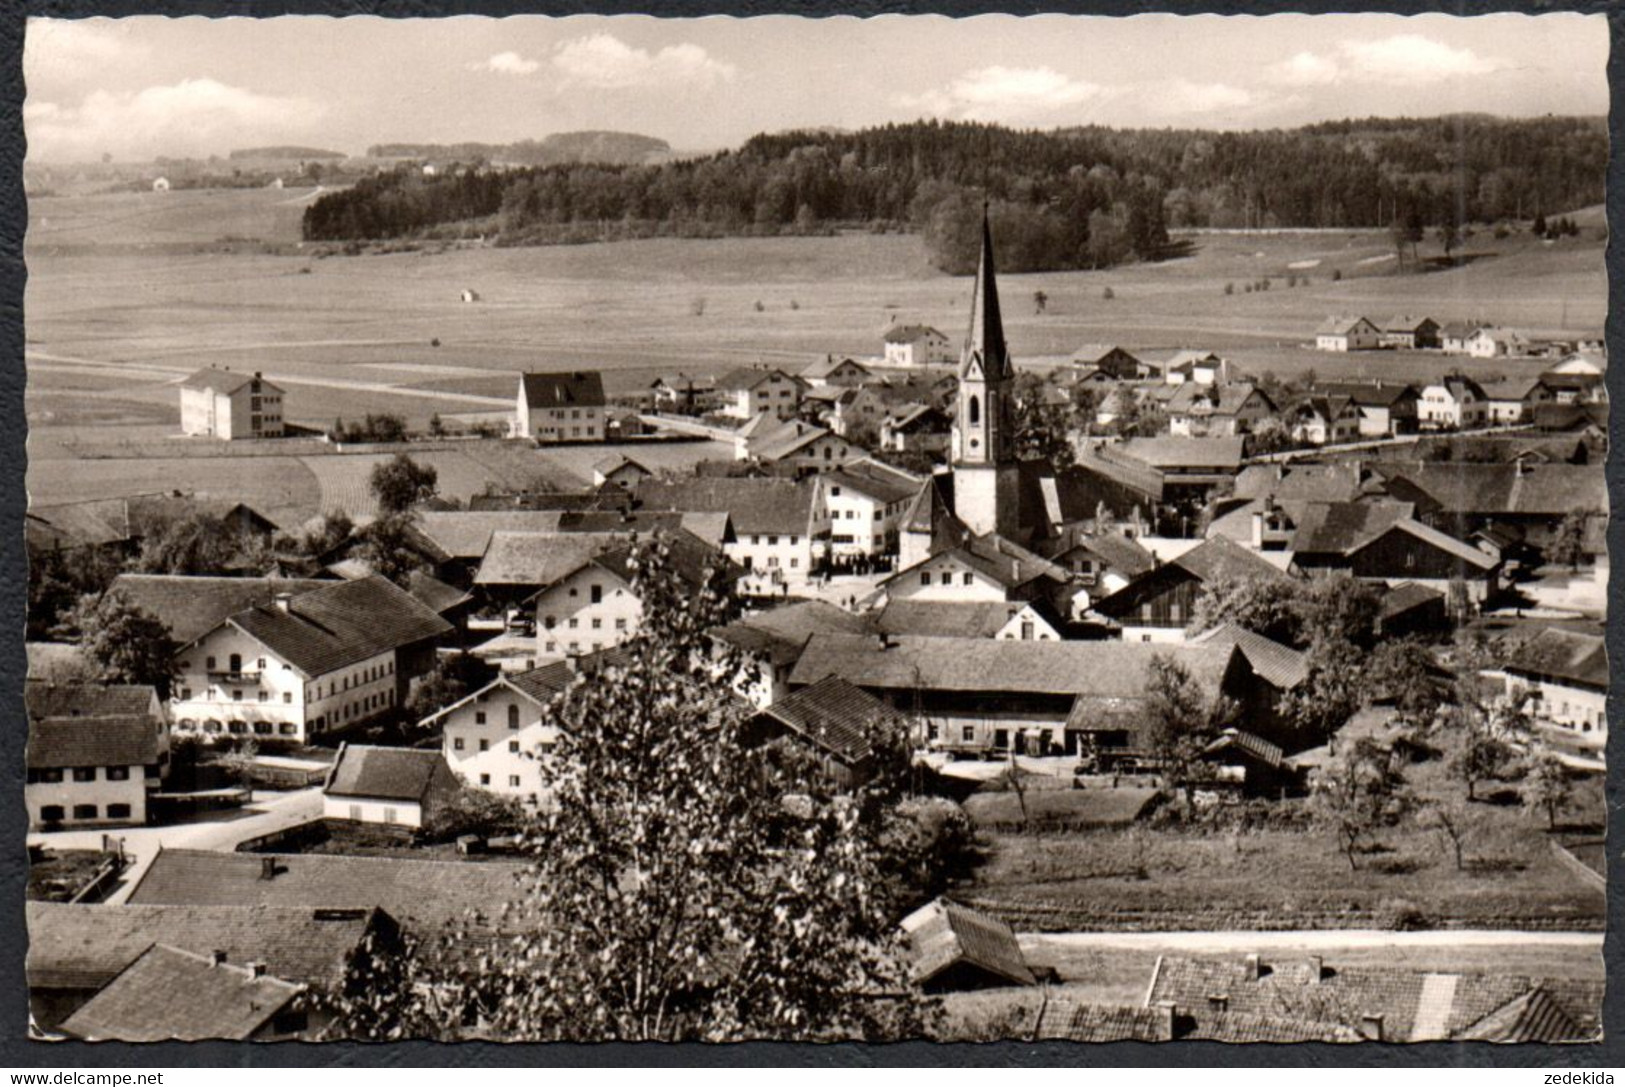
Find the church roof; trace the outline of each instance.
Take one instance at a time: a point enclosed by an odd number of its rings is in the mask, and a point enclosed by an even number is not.
[[[972,316],[961,364],[962,376],[974,361],[980,361],[985,380],[992,381],[1014,376],[1003,329],[996,280],[990,227],[985,211],[982,226],[982,245],[971,307]]]

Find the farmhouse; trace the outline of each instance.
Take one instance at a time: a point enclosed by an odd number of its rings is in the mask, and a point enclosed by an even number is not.
[[[1418,519],[1459,539],[1470,539],[1476,533],[1491,527],[1517,532],[1531,547],[1547,547],[1565,516],[1578,511],[1588,514],[1592,523],[1584,542],[1589,554],[1607,553],[1599,531],[1609,504],[1605,478],[1591,466],[1562,463],[1534,463],[1526,459],[1515,463],[1479,464],[1474,463],[1418,462],[1377,463],[1373,466],[1384,478],[1386,491],[1397,500],[1414,503]]]
[[[790,418],[777,426],[761,428],[739,444],[740,459],[749,459],[760,463],[815,470],[845,463],[849,459],[863,456],[862,449],[828,429]]]
[[[1587,740],[1601,746],[1607,742],[1606,699],[1609,677],[1606,649],[1602,636],[1548,628],[1522,644],[1502,667],[1507,699],[1527,694],[1527,708],[1533,717],[1584,735]]]
[[[946,365],[955,361],[948,337],[935,328],[923,325],[909,324],[892,326],[883,336],[884,359],[889,365],[906,366]]]
[[[1376,325],[1364,317],[1348,316],[1335,316],[1327,319],[1316,330],[1316,350],[1340,352],[1377,349],[1381,344],[1382,333]]]
[[[1207,385],[1191,382],[1178,386],[1165,405],[1170,434],[1179,437],[1233,437],[1249,434],[1260,420],[1275,414],[1276,406],[1266,393],[1250,383]]]
[[[1441,347],[1441,326],[1431,318],[1406,315],[1397,315],[1382,320],[1379,325],[1379,346],[1387,348],[1408,349],[1428,349]]]
[[[1337,395],[1310,395],[1288,407],[1284,420],[1294,440],[1315,445],[1352,441],[1359,437],[1362,418],[1361,409],[1351,398]]]
[[[1328,383],[1316,387],[1315,392],[1329,398],[1345,398],[1354,405],[1358,414],[1358,436],[1362,438],[1395,437],[1416,432],[1418,428],[1418,408],[1419,394],[1413,385],[1384,381],[1370,382]]]
[[[1481,386],[1484,393],[1486,423],[1492,426],[1513,425],[1529,421],[1537,404],[1552,401],[1553,392],[1538,379],[1511,379]]]
[[[1091,343],[1083,345],[1071,356],[1071,361],[1075,366],[1093,369],[1115,380],[1137,380],[1152,376],[1153,368],[1122,347],[1112,344]]]
[[[607,403],[600,374],[594,370],[550,373],[525,373],[520,376],[513,432],[515,436],[546,444],[587,441],[598,442],[605,440],[605,411]]]
[[[1042,549],[1050,560],[1070,572],[1073,581],[1087,589],[1092,597],[1105,596],[1117,591],[1156,565],[1154,556],[1129,535],[1115,530],[1091,531],[1070,527]]]
[[[323,817],[330,820],[416,829],[426,828],[458,788],[456,780],[439,751],[342,743],[323,790]]]
[[[435,643],[453,630],[450,624],[406,592],[378,575],[336,582],[125,574],[116,579],[112,589],[165,622],[179,645],[170,711],[181,731],[307,740],[312,735],[346,728],[392,709],[404,700],[411,679],[432,667]]]
[[[751,420],[764,413],[778,420],[791,420],[798,414],[802,396],[806,386],[804,382],[777,369],[761,368],[739,368],[728,373],[718,380],[716,388],[720,402],[719,415],[741,420]]]
[[[1008,540],[992,534],[933,549],[927,557],[900,570],[879,584],[889,600],[962,602],[1025,601],[1044,600],[1060,604],[1068,581],[1067,570]]]
[[[593,483],[598,487],[612,486],[630,490],[639,482],[653,474],[648,467],[624,454],[616,453],[595,463],[593,467]]]
[[[1491,327],[1481,327],[1464,341],[1465,353],[1475,358],[1488,358],[1531,355],[1532,351],[1530,341],[1520,333],[1510,330]]]
[[[1483,388],[1474,379],[1455,373],[1423,386],[1418,404],[1418,419],[1420,427],[1425,430],[1451,429],[1456,430],[1485,426],[1488,418],[1488,404]]]
[[[1449,322],[1442,326],[1440,334],[1440,344],[1446,354],[1470,354],[1469,344],[1485,325],[1481,322]]]
[[[1196,349],[1186,349],[1175,352],[1159,364],[1165,385],[1178,385],[1190,382],[1204,385],[1223,384],[1230,379],[1228,362],[1214,352]]]
[[[789,675],[810,637],[820,633],[860,634],[872,632],[870,617],[855,614],[817,599],[772,608],[746,616],[712,632],[716,641],[744,655],[749,666],[739,686],[740,693],[756,706],[761,707],[777,702],[789,694]]]
[[[182,433],[189,435],[214,437],[227,440],[282,437],[284,433],[283,408],[284,389],[263,379],[260,371],[249,374],[211,367],[194,373],[180,382],[180,410]]]
[[[1307,573],[1349,572],[1357,578],[1395,585],[1406,581],[1443,591],[1454,581],[1464,584],[1471,600],[1479,605],[1498,591],[1499,559],[1466,542],[1412,518],[1413,505],[1398,502],[1308,503],[1297,518],[1291,546],[1294,566]]]
[[[27,731],[25,802],[31,827],[52,829],[66,826],[141,825],[148,819],[147,795],[158,788],[169,767],[169,727],[156,692],[150,685],[56,684],[32,679],[25,684]]]

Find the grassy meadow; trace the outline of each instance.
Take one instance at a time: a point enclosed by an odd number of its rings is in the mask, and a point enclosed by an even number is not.
[[[316,428],[370,411],[395,411],[420,428],[430,417],[500,409],[519,370],[599,368],[612,394],[646,385],[662,373],[714,374],[758,361],[796,368],[824,353],[877,354],[882,330],[893,320],[927,322],[957,336],[967,321],[969,281],[933,271],[917,236],[854,234],[822,238],[666,239],[540,248],[469,247],[363,256],[322,255],[299,242],[299,221],[309,190],[240,190],[45,197],[31,201],[26,306],[31,452],[38,464],[100,448],[98,460],[67,472],[49,467],[29,473],[37,500],[59,500],[125,486],[128,476],[154,473],[120,466],[116,446],[134,436],[149,457],[152,436],[178,426],[176,379],[208,364],[261,371],[287,388],[286,418]],[[1478,317],[1540,333],[1597,334],[1605,313],[1606,287],[1598,223],[1583,215],[1584,237],[1548,244],[1520,234],[1498,241],[1482,230],[1464,242],[1462,266],[1420,275],[1394,276],[1390,243],[1382,233],[1193,234],[1187,256],[1098,272],[1001,276],[1008,336],[1017,359],[1042,366],[1090,341],[1112,341],[1143,352],[1200,346],[1224,350],[1245,370],[1412,378],[1463,362],[1431,356],[1322,354],[1301,347],[1331,312],[1427,312],[1442,320]],[[1469,363],[1489,374],[1512,376],[1530,364]],[[572,457],[560,470],[580,476],[593,458]],[[1245,293],[1244,284],[1265,278],[1272,289]],[[1038,290],[1049,298],[1043,315],[1032,304]],[[1308,285],[1286,288],[1288,275],[1308,277]],[[479,292],[480,302],[461,302],[464,289]],[[183,474],[170,486],[202,486]]]

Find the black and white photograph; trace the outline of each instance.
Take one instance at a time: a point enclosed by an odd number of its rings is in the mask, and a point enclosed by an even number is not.
[[[1605,987],[1608,496],[1608,18],[1556,13],[1003,16],[30,17],[25,38],[26,779],[27,1036],[64,1059],[94,1042],[1003,1042],[1184,1046],[1258,1043],[1567,1045],[1599,1053]]]

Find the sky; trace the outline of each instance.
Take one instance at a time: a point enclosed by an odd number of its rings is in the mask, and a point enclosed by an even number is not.
[[[924,118],[971,119],[1042,128],[1082,124],[1223,129],[1271,128],[1352,116],[1431,116],[1463,110],[1513,116],[1607,113],[1605,17],[1561,14],[1460,17],[1440,15],[1094,16],[927,16],[656,19],[640,15],[389,20],[372,17],[30,19],[25,40],[25,127],[31,160],[59,162],[223,155],[235,148],[293,143],[355,154],[384,142],[506,142],[583,129],[612,129],[660,137],[682,152],[730,148],[759,132],[822,126],[852,128]]]

